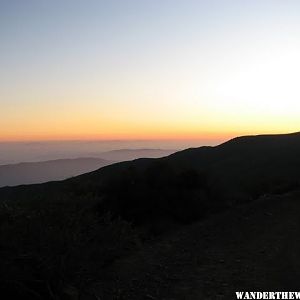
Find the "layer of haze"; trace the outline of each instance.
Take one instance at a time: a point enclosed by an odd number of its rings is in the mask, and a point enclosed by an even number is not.
[[[139,150],[148,150],[146,156],[151,157],[158,152],[155,150],[180,150],[192,147],[197,147],[205,145],[215,145],[225,141],[218,139],[203,139],[197,140],[190,140],[186,139],[182,140],[127,140],[93,141],[50,141],[28,142],[0,142],[0,165],[20,163],[21,162],[35,162],[60,159],[65,159],[95,157],[111,160],[128,160],[127,156],[121,153],[119,157],[107,158],[107,156],[103,156],[103,152],[115,150],[128,150],[134,152],[139,153]],[[132,153],[134,158],[134,153]]]
[[[101,1],[54,0],[50,1],[36,0],[1,0],[0,5],[0,141],[33,140],[116,139],[207,139],[251,133],[279,133],[299,130],[300,100],[299,80],[300,64],[300,2],[288,0],[218,1],[137,0]]]

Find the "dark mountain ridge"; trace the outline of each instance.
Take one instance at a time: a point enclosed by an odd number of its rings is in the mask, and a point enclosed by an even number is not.
[[[155,159],[140,159],[114,164],[89,173],[60,182],[11,188],[0,189],[0,197],[7,200],[18,199],[23,195],[30,195],[25,198],[32,201],[46,199],[51,201],[51,197],[62,197],[66,199],[78,199],[88,195],[99,201],[99,211],[110,211],[114,215],[119,215],[128,220],[139,223],[149,222],[155,219],[168,218],[186,222],[200,218],[205,215],[218,211],[239,203],[249,202],[264,194],[281,193],[299,186],[300,164],[300,132],[291,134],[248,136],[235,138],[218,146],[193,148],[178,152],[166,157]]]

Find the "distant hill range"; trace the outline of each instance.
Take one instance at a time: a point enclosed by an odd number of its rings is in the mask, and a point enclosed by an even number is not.
[[[89,173],[60,182],[12,188],[0,189],[0,199],[23,199],[40,200],[44,198],[48,200],[59,198],[81,199],[84,194],[98,200],[98,208],[101,213],[109,211],[114,215],[119,215],[125,219],[137,223],[146,223],[164,219],[170,219],[181,222],[189,222],[240,203],[245,203],[267,194],[280,194],[299,187],[300,171],[300,133],[283,135],[267,135],[239,137],[215,147],[204,147],[189,149],[175,153],[167,157],[155,159],[141,159],[114,164]]]
[[[101,153],[97,155],[97,157],[101,157],[103,159],[114,161],[124,161],[136,159],[141,158],[158,158],[167,156],[177,151],[178,150],[157,149],[121,149],[119,150],[115,150],[104,152]]]
[[[145,157],[160,157],[168,155],[176,151],[174,150],[148,149],[123,149],[119,150],[114,150],[94,155],[98,157],[91,157],[68,159],[60,159],[37,162],[27,162],[15,164],[0,165],[0,187],[7,186],[14,186],[24,184],[44,183],[44,182],[61,180],[96,170],[100,168],[116,162],[130,160]]]
[[[0,166],[0,186],[12,186],[24,184],[30,184],[61,180],[74,176],[93,171],[102,167],[114,163],[110,161],[97,158],[80,158],[76,159],[63,159],[53,160],[41,162],[29,162],[16,164],[4,165]]]

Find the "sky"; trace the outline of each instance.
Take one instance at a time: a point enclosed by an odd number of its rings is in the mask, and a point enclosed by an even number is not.
[[[0,0],[0,141],[70,140],[183,139],[223,139],[237,135],[268,133],[282,133],[299,131],[300,101],[300,1],[278,0],[212,0],[208,1],[194,0],[96,0]]]

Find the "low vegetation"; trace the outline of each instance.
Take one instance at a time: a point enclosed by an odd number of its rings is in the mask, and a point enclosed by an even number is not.
[[[138,247],[138,241],[136,233],[127,222],[118,219],[112,220],[108,214],[101,217],[97,216],[91,208],[80,208],[76,205],[56,205],[40,208],[26,208],[19,206],[15,207],[2,203],[0,214],[0,286],[2,299],[54,299],[79,299],[80,295],[86,293],[89,287],[103,275],[105,268],[121,255]]]

